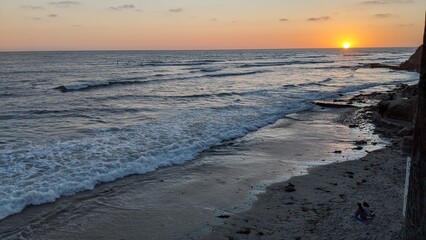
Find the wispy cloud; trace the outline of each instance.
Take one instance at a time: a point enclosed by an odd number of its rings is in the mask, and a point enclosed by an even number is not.
[[[126,10],[135,9],[135,6],[132,4],[127,4],[123,5],[115,7],[110,7],[107,9],[112,10]]]
[[[407,4],[414,3],[414,0],[368,0],[370,1],[366,1],[360,2],[360,4],[365,5],[377,5],[394,4]]]
[[[49,14],[48,17],[53,18],[55,18],[59,16],[56,14]]]
[[[278,20],[281,22],[286,22],[290,20],[286,18],[282,18]]]
[[[318,17],[308,18],[307,21],[327,21],[332,20],[332,18],[328,16],[324,16],[322,17]]]
[[[360,2],[360,4],[365,5],[383,5],[388,3],[389,2],[381,1],[363,1],[365,2]]]
[[[380,14],[375,14],[374,17],[380,19],[384,19],[389,18],[398,17],[398,15],[386,13],[382,13]]]
[[[387,0],[387,2],[392,3],[403,3],[401,4],[409,3],[413,3],[416,1],[412,0]]]
[[[75,1],[59,1],[57,2],[49,2],[49,4],[53,6],[66,8],[73,7],[80,5],[82,3]]]
[[[168,12],[178,13],[183,12],[183,9],[181,8],[173,8],[168,10],[170,11]]]
[[[40,10],[44,8],[42,6],[30,5],[23,5],[19,7],[23,8],[21,9],[32,10]]]
[[[34,17],[33,16],[32,20],[38,21],[42,19],[39,17]]]
[[[414,24],[412,23],[408,24],[400,24],[396,25],[399,27],[407,27],[414,26]]]

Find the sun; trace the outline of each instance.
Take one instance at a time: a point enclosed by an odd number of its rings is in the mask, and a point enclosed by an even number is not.
[[[351,43],[349,42],[344,42],[343,45],[344,50],[345,49],[349,49],[351,47]]]

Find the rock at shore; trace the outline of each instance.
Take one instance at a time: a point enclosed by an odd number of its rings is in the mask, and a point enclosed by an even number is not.
[[[420,72],[421,57],[422,53],[423,45],[416,50],[416,51],[408,60],[402,63],[398,66],[399,65],[391,65],[380,63],[370,63],[364,64],[364,67],[371,68],[385,68],[393,70],[400,70],[411,71]]]
[[[393,91],[387,94],[389,99],[384,99],[378,103],[378,110],[381,116],[391,119],[400,120],[410,122],[412,122],[417,109],[417,85],[409,86],[405,84],[401,84]]]
[[[408,60],[404,62],[400,65],[400,69],[403,70],[413,71],[420,72],[421,57],[423,49],[423,45],[416,50],[416,51]]]
[[[401,98],[390,101],[383,101],[379,103],[379,108],[380,112],[388,118],[393,119],[412,122],[416,111],[417,102],[417,98],[413,97],[408,99]]]

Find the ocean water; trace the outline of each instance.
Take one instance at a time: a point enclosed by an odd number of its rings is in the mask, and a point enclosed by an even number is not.
[[[109,51],[87,52],[34,52],[0,53],[0,219],[19,212],[28,205],[55,201],[59,197],[94,188],[97,183],[112,181],[133,174],[144,174],[162,167],[185,163],[194,159],[202,152],[229,140],[238,138],[274,122],[287,114],[310,109],[310,101],[339,95],[376,86],[417,82],[419,74],[411,72],[365,68],[366,63],[398,64],[406,59],[416,50],[412,48],[389,48],[391,49],[267,50],[235,51]]]

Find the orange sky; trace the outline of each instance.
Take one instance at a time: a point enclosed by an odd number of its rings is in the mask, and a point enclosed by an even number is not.
[[[0,0],[0,51],[27,50],[77,50],[164,49],[248,49],[285,48],[328,48],[341,47],[344,41],[350,41],[353,47],[415,47],[421,44],[426,0],[275,0],[121,0],[107,1],[103,0],[77,1],[35,0],[30,1],[18,0]]]

